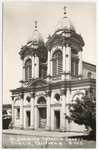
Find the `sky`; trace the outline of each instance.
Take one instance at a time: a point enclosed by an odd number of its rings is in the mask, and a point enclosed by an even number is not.
[[[67,16],[73,23],[78,34],[81,34],[85,43],[85,45],[83,48],[83,52],[82,56],[83,60],[93,64],[96,64],[96,7],[95,3],[91,2],[48,2],[42,3],[28,2],[29,3],[23,2],[18,3],[8,2],[10,3],[5,2],[4,4],[3,2],[3,34],[2,38],[3,42],[3,104],[7,104],[11,103],[11,92],[9,92],[9,90],[17,88],[21,86],[19,82],[22,78],[22,62],[19,55],[19,51],[21,50],[22,45],[24,45],[27,43],[28,39],[34,30],[34,23],[37,19],[38,23],[38,30],[41,34],[43,36],[45,43],[47,40],[48,34],[52,35],[55,31],[56,26],[58,22],[62,19],[64,15],[63,12],[63,7],[66,6],[67,8]]]

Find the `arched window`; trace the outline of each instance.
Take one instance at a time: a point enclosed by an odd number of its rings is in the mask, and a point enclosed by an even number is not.
[[[32,76],[32,61],[29,59],[28,59],[25,64],[25,79],[26,81],[30,79]]]
[[[62,71],[62,54],[61,50],[56,50],[58,51],[55,51],[52,58],[53,58],[53,76],[58,75],[60,75]]]
[[[44,97],[40,97],[37,102],[39,104],[46,104],[46,99]]]

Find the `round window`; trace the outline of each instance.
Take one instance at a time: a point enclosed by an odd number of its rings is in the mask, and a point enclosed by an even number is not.
[[[54,96],[57,101],[61,100],[60,99],[60,95],[56,93],[55,96]]]
[[[28,96],[27,95],[26,99],[28,102],[29,104],[30,102],[30,97]]]

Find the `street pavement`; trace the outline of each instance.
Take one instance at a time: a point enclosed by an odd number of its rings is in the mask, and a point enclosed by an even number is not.
[[[51,131],[37,130],[25,130],[11,129],[7,129],[5,130],[2,131],[3,134],[7,134],[22,135],[37,136],[44,137],[42,136],[47,137],[72,137],[86,135],[88,134],[82,132],[81,133],[79,132],[55,132]]]

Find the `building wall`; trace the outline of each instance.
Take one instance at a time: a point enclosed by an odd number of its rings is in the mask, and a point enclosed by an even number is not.
[[[89,78],[90,78],[89,76],[88,78],[88,73],[92,73],[91,74],[91,78],[96,79],[96,66],[88,63],[87,62],[83,62],[83,77],[84,79]]]
[[[63,101],[62,97],[63,98],[60,92],[60,91],[59,87],[58,89],[53,89],[51,93],[51,100],[50,104],[51,108],[51,130],[55,130],[55,116],[54,112],[56,111],[60,111],[60,125],[63,126],[65,121],[65,126],[67,131],[83,131],[85,130],[85,126],[81,126],[74,123],[75,122],[68,123],[68,120],[65,119],[64,112],[68,115],[69,112],[67,106],[66,108],[66,104],[71,103],[76,99],[74,98],[77,94],[78,93],[83,93],[86,91],[84,90],[90,87],[88,86],[84,86],[86,87],[78,87],[72,88],[70,92],[69,91],[70,95],[71,96],[67,97],[68,93],[68,90],[67,93],[65,95],[65,109],[63,112],[64,107],[63,105]],[[23,114],[21,114],[22,113],[21,110],[21,103],[22,99],[15,100],[14,105],[14,125],[18,127],[21,125],[22,120],[23,118],[23,127],[26,128],[27,128],[27,120],[26,111],[30,111],[31,114],[31,100],[29,103],[26,99],[29,95],[30,97],[30,93],[29,92],[24,94],[23,110]],[[35,106],[38,105],[37,102],[38,98],[42,96],[44,96],[46,100],[47,103],[47,97],[45,93],[45,91],[38,91],[37,93],[36,91],[35,98]],[[37,107],[33,109],[37,109],[34,111],[37,111],[37,117],[35,117],[35,124],[37,129],[39,125],[39,112]],[[54,96],[56,93],[60,94],[60,99],[58,102],[54,97]],[[17,118],[17,110],[16,112],[17,107],[20,107],[20,113],[20,118]],[[82,96],[80,95],[79,95],[80,97]],[[63,114],[63,119],[62,117]],[[22,119],[21,117],[22,115]]]

